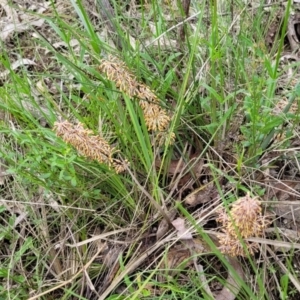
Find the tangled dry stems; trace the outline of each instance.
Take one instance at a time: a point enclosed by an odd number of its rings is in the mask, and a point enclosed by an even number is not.
[[[233,204],[229,214],[224,209],[220,211],[217,221],[221,223],[223,232],[226,234],[219,237],[220,249],[223,253],[233,256],[246,256],[246,249],[252,256],[258,249],[258,244],[249,242],[244,240],[250,237],[260,237],[269,223],[266,217],[262,215],[261,203],[256,197],[252,197],[248,194],[238,200]]]

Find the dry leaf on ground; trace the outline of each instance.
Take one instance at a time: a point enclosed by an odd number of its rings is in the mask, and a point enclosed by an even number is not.
[[[184,199],[185,204],[186,204],[192,207],[197,206],[195,205],[206,203],[212,201],[218,196],[218,192],[213,182],[211,182],[207,184],[203,186],[202,186],[191,193]]]
[[[39,8],[35,11],[35,15],[30,14],[20,10],[18,11],[9,5],[9,1],[5,0],[0,0],[0,4],[6,13],[6,16],[1,18],[0,23],[0,40],[4,41],[8,38],[15,32],[22,32],[27,30],[33,26],[40,27],[44,24],[45,19],[40,18],[37,14],[41,14],[46,11],[51,4],[50,2],[45,2],[39,5]]]
[[[175,228],[177,231],[177,235],[180,240],[186,240],[191,239],[193,238],[191,233],[187,231],[189,230],[185,228],[185,223],[184,219],[180,218],[176,218],[172,223]]]

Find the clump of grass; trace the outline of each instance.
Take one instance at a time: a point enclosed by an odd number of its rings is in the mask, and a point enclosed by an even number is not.
[[[61,67],[57,76],[50,70],[32,74],[24,65],[23,72],[11,70],[10,81],[0,87],[4,100],[0,105],[14,117],[6,124],[3,117],[1,131],[6,140],[0,148],[0,161],[12,165],[7,174],[13,174],[14,180],[0,187],[8,195],[1,198],[20,200],[29,199],[28,208],[32,209],[32,196],[38,195],[37,209],[29,214],[22,230],[32,236],[32,228],[36,229],[33,244],[19,251],[31,251],[32,263],[18,259],[25,257],[13,251],[15,243],[22,244],[24,239],[19,233],[19,227],[11,228],[13,218],[7,213],[1,216],[2,239],[11,246],[3,250],[1,263],[4,284],[0,285],[0,299],[4,290],[4,298],[14,298],[17,293],[28,299],[27,291],[46,294],[52,291],[48,269],[59,278],[73,283],[68,288],[57,291],[57,297],[67,299],[74,297],[88,299],[106,295],[111,298],[121,297],[119,288],[127,285],[126,298],[133,299],[145,292],[163,298],[166,287],[170,298],[207,298],[206,291],[199,283],[199,271],[195,272],[189,285],[182,285],[181,275],[164,284],[150,281],[161,270],[157,269],[148,271],[153,262],[148,252],[153,243],[147,237],[158,224],[157,211],[170,220],[165,211],[173,208],[174,202],[197,185],[214,179],[207,165],[234,184],[234,194],[246,189],[257,190],[248,179],[250,173],[265,167],[260,160],[262,152],[268,149],[276,127],[285,122],[271,114],[274,102],[276,67],[272,67],[269,56],[256,46],[262,36],[259,13],[251,17],[241,5],[209,4],[197,1],[192,4],[193,14],[197,24],[191,19],[179,23],[174,14],[171,29],[164,12],[170,10],[169,4],[152,1],[137,8],[139,28],[143,35],[151,35],[151,40],[136,39],[136,48],[132,49],[128,35],[133,25],[125,23],[128,18],[120,1],[112,1],[121,17],[115,19],[118,26],[129,30],[118,30],[124,50],[103,60],[97,69],[99,54],[115,52],[96,32],[81,2],[71,2],[85,28],[79,25],[74,31],[75,19],[68,25],[57,12],[54,22],[47,17],[50,25],[73,55],[65,55],[64,49],[54,49],[52,45],[40,38],[39,43],[52,53]],[[263,217],[260,201],[247,195],[234,203],[229,211],[222,210],[219,217],[224,232],[220,240],[222,253],[245,256],[254,268],[243,285],[244,290],[236,292],[236,299],[262,299],[267,293],[264,282],[270,278],[268,262],[262,267],[250,256],[258,249],[258,245],[247,241],[248,236],[262,236],[268,221]],[[100,227],[105,233],[119,227],[130,231],[125,235],[120,235],[108,240],[108,257],[116,257],[115,277],[104,267],[106,255],[100,254],[90,267],[85,267],[93,247],[77,245],[95,234]],[[38,108],[40,99],[31,93],[36,79],[40,81],[51,73],[53,83],[58,77],[63,88],[69,86],[69,77],[81,84],[81,91],[63,89],[56,95],[44,93],[42,99],[46,106],[40,109],[47,120],[47,127],[41,124],[25,104],[24,93],[32,107]],[[174,147],[165,147],[161,164],[164,169],[158,173],[154,167],[161,153],[152,147],[150,137],[162,144],[168,135],[168,142],[174,141],[175,132],[178,139]],[[117,174],[126,169],[127,161],[117,159],[118,151],[103,138],[109,134],[118,137],[118,148],[131,163],[128,177]],[[63,141],[73,146],[83,157],[70,153],[48,127],[53,128],[54,118],[59,115],[67,119],[77,119],[81,123],[56,122],[53,129]],[[193,173],[193,167],[180,170],[182,165],[189,165],[194,149],[201,162],[199,174],[191,174],[192,181],[186,183],[185,173]],[[183,25],[186,29],[186,46],[180,42],[180,49],[174,46],[173,33]],[[213,238],[209,244],[212,251],[229,270],[235,267],[217,249],[218,245]],[[211,199],[213,208],[215,196],[226,201],[223,180],[215,180],[218,190]],[[188,208],[195,215],[190,219],[201,237],[206,237],[199,225],[198,208]],[[122,94],[116,93],[98,80],[99,70]],[[157,239],[152,249],[160,249],[160,257],[165,254],[164,246],[171,241],[167,237],[164,243]],[[165,97],[174,103],[173,116],[160,102]],[[48,253],[53,257],[63,258],[59,269],[51,262],[48,267]],[[134,273],[138,268],[144,270],[138,290]],[[135,239],[147,247],[147,259],[142,262],[144,247],[137,249]],[[224,282],[217,269],[212,273],[226,288],[233,285]],[[241,27],[238,35],[231,35],[232,27],[228,21]],[[79,248],[64,247],[61,237]],[[168,162],[172,166],[180,158],[174,173],[168,171]],[[42,219],[39,214],[41,204],[48,209]],[[24,284],[15,276],[24,269]],[[70,38],[79,40],[79,48],[71,46]],[[91,130],[99,126],[104,134],[98,136]],[[233,17],[238,14],[241,21],[229,20],[229,8]],[[46,265],[48,268],[36,268],[36,274],[32,274],[33,265]],[[201,213],[204,225],[212,216]],[[51,195],[51,201],[40,193],[41,186],[45,188],[44,195]],[[191,156],[184,154],[185,144],[190,148]],[[23,56],[25,47],[20,43],[19,54]],[[252,288],[253,272],[258,285]],[[154,30],[149,31],[149,20],[154,26]],[[111,283],[106,277],[106,272],[109,278],[118,278]],[[41,239],[47,227],[47,239]],[[37,253],[34,244],[42,244]],[[76,261],[78,268],[68,266]],[[67,269],[62,278],[60,269]],[[116,247],[118,256],[111,255]],[[107,101],[97,101],[99,95]],[[152,85],[142,83],[143,78]],[[266,64],[257,72],[262,62]],[[73,251],[79,253],[75,260]],[[210,276],[210,271],[206,268],[205,273]],[[6,286],[14,287],[6,292]],[[39,219],[45,220],[41,227]],[[259,187],[259,196],[264,193]],[[128,236],[133,243],[128,243]]]
[[[258,243],[252,243],[242,240],[251,237],[258,237],[262,235],[268,223],[266,217],[262,215],[261,202],[255,197],[251,197],[249,194],[237,200],[233,205],[229,213],[226,213],[224,209],[219,212],[219,216],[217,220],[221,223],[223,231],[226,235],[219,236],[220,250],[224,253],[234,256],[247,256],[245,249],[247,249],[252,256],[258,249]]]

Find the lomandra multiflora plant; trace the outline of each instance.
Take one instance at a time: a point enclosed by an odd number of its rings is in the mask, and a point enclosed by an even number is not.
[[[251,197],[249,193],[247,195],[237,200],[232,206],[231,210],[227,214],[224,209],[219,212],[218,220],[222,226],[222,230],[224,234],[219,236],[220,249],[222,253],[228,254],[232,256],[245,256],[248,251],[252,256],[258,249],[259,244],[250,242],[243,240],[252,237],[261,237],[264,231],[269,222],[266,217],[262,215],[261,202],[255,197]]]
[[[61,122],[55,122],[53,129],[56,133],[56,135],[60,137],[67,143],[72,145],[79,153],[85,157],[95,160],[103,164],[106,164],[109,168],[113,168],[117,173],[123,172],[127,165],[127,161],[121,161],[112,157],[117,151],[110,146],[108,142],[98,135],[94,135],[92,131],[84,128],[83,124],[79,123],[75,125],[67,121],[63,121]]]
[[[127,95],[131,98],[138,99],[141,109],[142,109],[145,121],[148,131],[157,132],[161,134],[167,130],[169,126],[171,118],[167,113],[159,104],[159,99],[150,88],[146,85],[142,83],[138,82],[137,78],[130,72],[124,63],[115,57],[110,55],[107,59],[103,59],[100,64],[99,70],[106,75],[109,80],[113,81],[118,89]],[[171,141],[174,141],[174,133],[171,136]]]

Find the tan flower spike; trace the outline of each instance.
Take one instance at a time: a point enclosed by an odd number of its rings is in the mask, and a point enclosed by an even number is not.
[[[79,123],[75,125],[67,121],[61,122],[55,122],[53,129],[56,133],[56,135],[62,138],[66,143],[70,144],[82,155],[86,157],[107,165],[114,168],[117,173],[123,172],[126,167],[127,162],[122,163],[120,160],[113,158],[113,154],[116,152],[101,136],[93,135],[92,131],[84,128],[83,124]]]
[[[115,57],[110,55],[107,60],[102,60],[100,66],[99,65],[99,70],[105,74],[106,74],[107,78],[115,83],[117,88],[118,88],[123,92],[125,93],[130,97],[138,96],[136,95],[140,92],[138,90],[139,84],[135,76],[129,72],[129,71],[125,64],[121,61]]]
[[[224,253],[234,256],[238,255],[245,256],[245,246],[251,255],[258,249],[258,244],[250,243],[247,241],[242,242],[242,239],[245,239],[249,237],[258,237],[262,235],[264,230],[268,224],[266,217],[262,216],[261,202],[256,197],[252,198],[249,194],[239,199],[233,204],[229,214],[228,214],[223,210],[219,212],[218,222],[222,223],[222,230],[226,235],[219,236],[220,250]]]
[[[119,89],[130,97],[139,99],[139,104],[143,111],[144,116],[146,125],[149,131],[160,132],[165,131],[168,127],[171,119],[165,110],[160,107],[158,98],[150,88],[144,84],[137,81],[136,77],[131,73],[123,62],[112,56],[109,56],[108,59],[102,60],[100,65],[99,70],[105,74],[109,80],[113,81],[118,89]],[[174,139],[174,136],[171,137]]]

